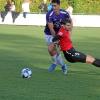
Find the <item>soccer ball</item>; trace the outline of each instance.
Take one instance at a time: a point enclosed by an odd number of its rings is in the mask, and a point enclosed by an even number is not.
[[[29,68],[23,68],[21,72],[21,76],[24,78],[30,78],[32,75],[32,70]]]

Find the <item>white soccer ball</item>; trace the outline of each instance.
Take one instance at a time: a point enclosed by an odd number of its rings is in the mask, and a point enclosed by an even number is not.
[[[23,68],[21,72],[21,76],[24,78],[30,78],[32,75],[32,70],[29,68]]]

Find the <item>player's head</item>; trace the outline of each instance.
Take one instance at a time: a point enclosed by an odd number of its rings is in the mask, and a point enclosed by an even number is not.
[[[53,11],[54,10],[56,12],[58,12],[60,8],[60,0],[52,0]]]
[[[62,20],[61,24],[68,30],[71,30],[71,26],[72,28],[71,24],[71,20],[67,18],[68,19]]]
[[[60,5],[60,0],[52,0],[52,3],[56,3],[56,4]]]

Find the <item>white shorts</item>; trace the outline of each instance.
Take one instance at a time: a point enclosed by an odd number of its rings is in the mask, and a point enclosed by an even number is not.
[[[52,42],[53,36],[51,35],[45,35],[45,39],[47,43],[47,45],[51,44]]]

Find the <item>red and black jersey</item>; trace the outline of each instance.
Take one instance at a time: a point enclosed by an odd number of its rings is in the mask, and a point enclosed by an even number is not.
[[[59,43],[61,50],[62,51],[66,51],[72,48],[73,47],[72,42],[70,36],[70,32],[67,30],[62,26],[61,27],[58,33],[56,34],[60,36],[60,37],[59,41],[60,39]]]

